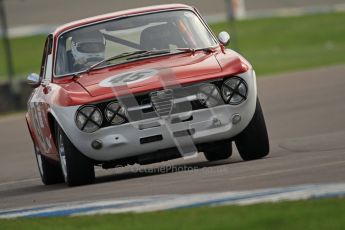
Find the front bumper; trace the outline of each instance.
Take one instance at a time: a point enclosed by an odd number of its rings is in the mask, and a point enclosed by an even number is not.
[[[248,93],[246,101],[238,105],[224,105],[212,108],[192,111],[171,115],[170,119],[155,118],[137,121],[117,126],[111,126],[102,128],[93,133],[86,133],[79,130],[76,126],[73,118],[79,106],[63,107],[53,106],[53,112],[56,119],[68,137],[78,150],[88,157],[98,161],[111,161],[143,154],[174,147],[176,147],[176,138],[180,138],[186,135],[196,144],[216,141],[231,138],[239,134],[248,125],[254,114],[255,110],[257,94],[256,85],[255,72],[251,70],[243,74],[237,75],[244,79],[248,86]],[[91,143],[96,140],[102,142],[102,148],[96,150],[92,147]],[[232,117],[236,114],[241,115],[241,121],[236,124],[232,124]]]

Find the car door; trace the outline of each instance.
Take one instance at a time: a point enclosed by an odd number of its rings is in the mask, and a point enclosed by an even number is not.
[[[52,56],[53,36],[49,35],[46,40],[43,53],[40,71],[41,84],[36,88],[34,90],[32,97],[29,102],[29,110],[31,118],[34,128],[34,132],[36,136],[37,144],[42,154],[47,155],[56,154],[55,148],[53,148],[52,139],[53,141],[51,130],[49,125],[48,116],[47,117],[49,106],[49,96],[51,92],[52,68]]]

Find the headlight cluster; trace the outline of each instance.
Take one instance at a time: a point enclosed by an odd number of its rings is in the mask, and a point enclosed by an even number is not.
[[[212,108],[223,104],[238,105],[247,99],[248,88],[245,80],[239,77],[232,77],[221,82],[209,83],[205,83],[197,86],[196,91],[193,90],[193,95],[196,95],[196,102],[197,100],[203,109],[205,107]],[[86,105],[79,108],[76,113],[75,120],[77,127],[81,130],[88,133],[94,132],[100,128],[105,126],[125,124],[128,120],[128,116],[126,108],[121,105],[118,101],[113,101],[106,103],[101,103],[97,105]]]
[[[246,82],[241,78],[239,77],[232,77],[228,79],[222,84],[221,90],[224,101],[228,104],[235,105],[242,103],[247,97],[247,93],[248,91]]]
[[[204,106],[208,107],[208,108],[217,106],[221,104],[222,103],[222,99],[218,89],[214,84],[202,84],[200,87],[198,92],[197,95],[199,102]]]
[[[118,125],[126,122],[127,118],[126,117],[126,112],[125,108],[120,105],[119,102],[115,101],[108,104],[105,110],[105,115],[107,119],[111,124]]]
[[[105,123],[109,125],[118,125],[127,122],[127,118],[126,109],[120,105],[120,103],[116,101],[107,104],[104,109],[104,117],[100,109],[102,106],[91,105],[87,105],[80,107],[76,113],[75,121],[78,128],[83,131],[89,133],[94,132],[100,128],[104,122],[103,121],[103,116],[106,120]]]
[[[96,106],[90,105],[89,105],[81,107],[77,112],[76,117],[76,124],[79,129],[86,132],[93,132],[100,128],[102,124],[103,120],[103,117],[101,112]]]
[[[237,105],[241,103],[246,100],[247,96],[248,89],[245,80],[239,77],[232,77],[227,79],[222,83],[217,84],[213,84],[209,83],[201,85],[198,90],[197,97],[200,103],[204,106],[209,108],[217,106],[225,103],[232,105]]]

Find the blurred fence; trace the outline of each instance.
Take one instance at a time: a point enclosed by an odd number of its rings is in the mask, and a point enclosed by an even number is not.
[[[8,33],[8,26],[7,22],[6,11],[4,5],[4,1],[2,0],[0,0],[0,27],[1,35],[2,33],[1,39],[3,43],[4,52],[7,70],[8,80],[11,82],[13,78],[14,74],[14,69],[13,64],[11,47],[9,38]]]
[[[20,80],[14,82],[14,84],[9,82],[4,82],[0,83],[0,113],[12,111],[22,110],[26,108],[27,100],[32,92],[32,88],[28,85],[27,86],[26,81]]]

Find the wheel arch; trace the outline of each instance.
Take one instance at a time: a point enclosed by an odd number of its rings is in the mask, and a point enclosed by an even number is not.
[[[37,145],[37,141],[31,127],[31,124],[30,119],[28,114],[26,114],[25,117],[25,119],[29,133],[32,140],[34,146]]]
[[[55,136],[56,132],[56,124],[55,124],[57,121],[54,115],[49,111],[47,114],[48,123],[49,127],[52,137],[52,139],[56,147],[56,140]]]

